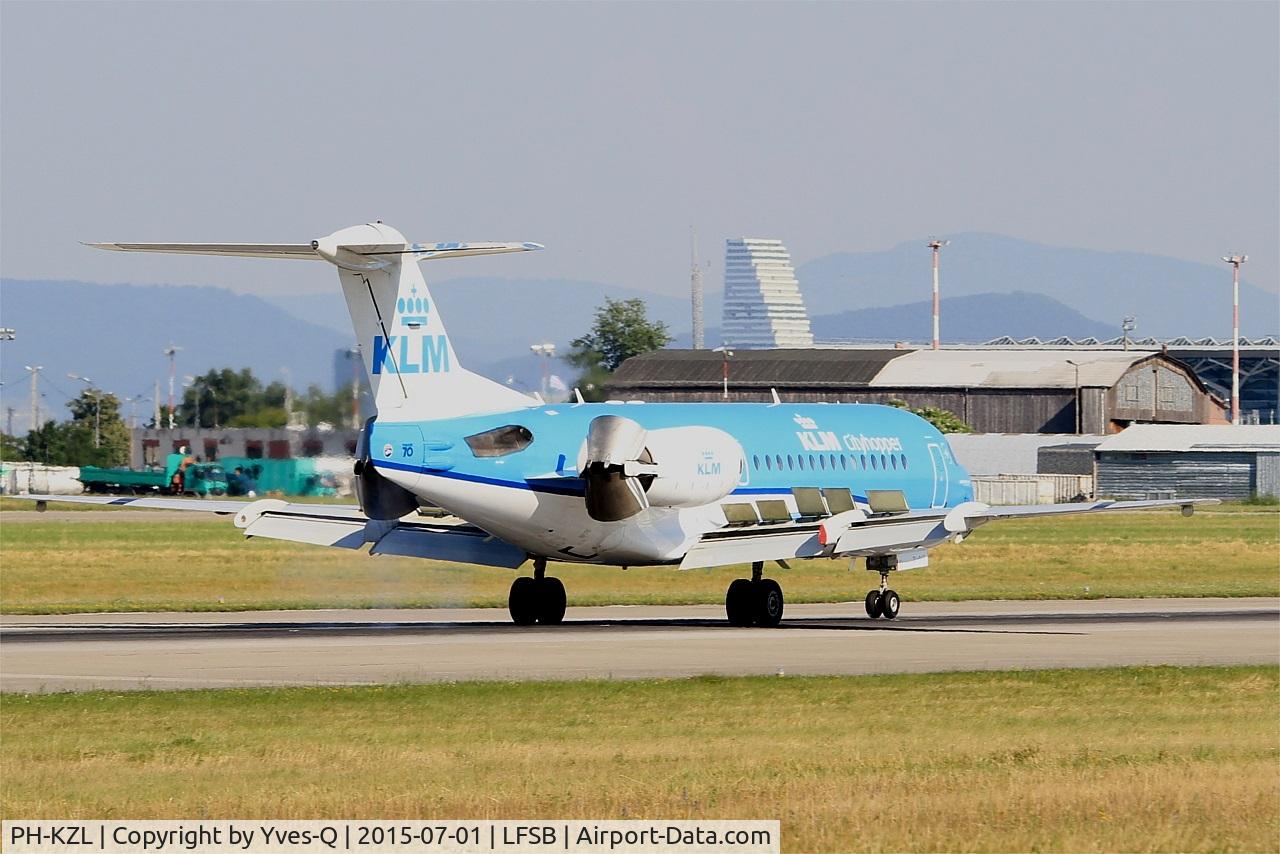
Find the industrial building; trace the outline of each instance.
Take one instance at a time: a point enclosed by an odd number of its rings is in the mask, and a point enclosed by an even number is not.
[[[204,460],[213,461],[226,457],[257,459],[283,459],[313,457],[354,457],[357,447],[358,431],[346,429],[232,428],[200,428],[179,426],[172,429],[156,428],[135,428],[130,431],[129,466],[134,469],[163,464],[166,456],[185,447],[192,454]]]
[[[742,348],[812,347],[813,338],[808,317],[789,254],[781,241],[771,239],[742,238],[727,240],[726,247],[722,332],[726,346]]]
[[[1180,337],[1168,339],[1145,338],[1141,339],[1116,338],[1103,341],[1091,338],[1079,339],[1061,338],[1045,341],[1035,338],[1016,339],[1005,337],[990,341],[980,346],[1023,349],[1100,349],[1160,351],[1188,365],[1215,396],[1229,403],[1232,384],[1233,347],[1230,339]],[[1238,343],[1240,362],[1240,407],[1245,423],[1280,423],[1280,340],[1272,336],[1251,339],[1241,338]]]
[[[898,399],[915,408],[934,407],[952,412],[980,433],[1115,433],[1136,422],[1195,424],[1226,422],[1224,406],[1187,366],[1159,352],[1111,350],[1020,350],[974,348],[934,350],[848,348],[741,350],[729,355],[712,351],[660,350],[624,361],[605,388],[610,398],[661,401],[770,401],[773,389],[787,402],[887,403]]]
[[[1227,499],[1241,499],[1256,495],[1280,497],[1280,426],[1274,425],[1136,425],[1117,435],[1109,437],[1096,447],[1096,491],[1099,496],[1122,498],[1172,497],[1205,497]]]

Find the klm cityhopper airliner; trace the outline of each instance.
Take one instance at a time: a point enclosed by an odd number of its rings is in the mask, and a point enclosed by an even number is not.
[[[462,368],[417,261],[542,249],[535,243],[412,243],[383,223],[354,226],[306,244],[90,244],[102,249],[326,261],[336,266],[374,392],[376,412],[362,430],[355,468],[358,508],[291,504],[274,498],[247,503],[175,499],[28,496],[37,500],[120,504],[232,514],[245,535],[411,556],[515,569],[532,560],[533,575],[514,579],[508,606],[517,625],[560,623],[566,611],[565,587],[545,572],[548,560],[623,566],[678,566],[684,569],[751,563],[753,577],[732,582],[725,597],[728,621],[735,626],[776,626],[783,616],[784,596],[776,580],[762,577],[765,561],[861,556],[881,580],[864,601],[869,617],[895,618],[900,599],[887,583],[892,572],[926,566],[930,547],[961,540],[992,519],[1180,505],[1188,515],[1196,501],[1136,501],[993,508],[975,501],[968,473],[956,463],[945,437],[926,420],[884,405],[761,403],[544,403]],[[428,518],[417,513],[424,504],[445,509],[456,521]]]

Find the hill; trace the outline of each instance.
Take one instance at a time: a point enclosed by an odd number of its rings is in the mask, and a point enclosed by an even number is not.
[[[1121,335],[1119,327],[1093,320],[1047,296],[1025,292],[991,293],[940,300],[940,323],[943,341],[955,343],[981,343],[1012,331],[1019,337],[1035,336],[1046,339],[1060,336],[1110,338]],[[903,305],[863,309],[813,317],[811,323],[816,341],[908,341],[922,343],[931,340],[931,300]]]
[[[995,234],[962,233],[949,236],[952,244],[942,250],[942,294],[948,298],[989,293],[1028,292],[1052,297],[1079,313],[1118,326],[1123,316],[1136,316],[1138,336],[1231,337],[1230,271],[1225,264],[1197,263],[1135,252],[1110,252],[1051,246]],[[928,298],[930,291],[929,255],[923,237],[880,252],[835,253],[801,265],[796,271],[811,315],[853,307],[882,307]],[[1280,332],[1280,297],[1241,282],[1241,327],[1244,335],[1259,336]],[[1031,332],[1011,327],[997,333],[1024,336]]]
[[[167,395],[167,361],[161,351],[172,341],[183,348],[177,358],[178,383],[184,374],[199,374],[211,368],[249,366],[265,381],[285,379],[282,369],[288,369],[293,387],[303,389],[312,382],[330,387],[334,349],[349,346],[350,336],[307,322],[256,297],[213,287],[106,285],[69,281],[36,281],[6,279],[0,282],[0,308],[4,325],[17,329],[17,339],[3,343],[4,405],[16,408],[15,426],[26,427],[29,406],[23,365],[43,365],[44,411],[66,418],[65,396],[79,394],[79,383],[65,377],[69,371],[90,377],[98,387],[121,396],[150,396],[157,379]],[[149,403],[138,406],[139,415],[150,412]]]

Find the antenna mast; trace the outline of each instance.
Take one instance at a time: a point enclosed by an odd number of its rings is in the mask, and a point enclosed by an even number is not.
[[[705,349],[704,301],[703,294],[702,272],[698,261],[697,252],[696,232],[691,226],[691,296],[692,318],[692,345],[695,350]]]

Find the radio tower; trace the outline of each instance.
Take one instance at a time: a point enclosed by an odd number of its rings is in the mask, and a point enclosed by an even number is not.
[[[691,227],[691,290],[692,312],[692,343],[693,349],[698,350],[704,349],[705,341],[704,306],[702,274],[697,255],[696,231]]]

